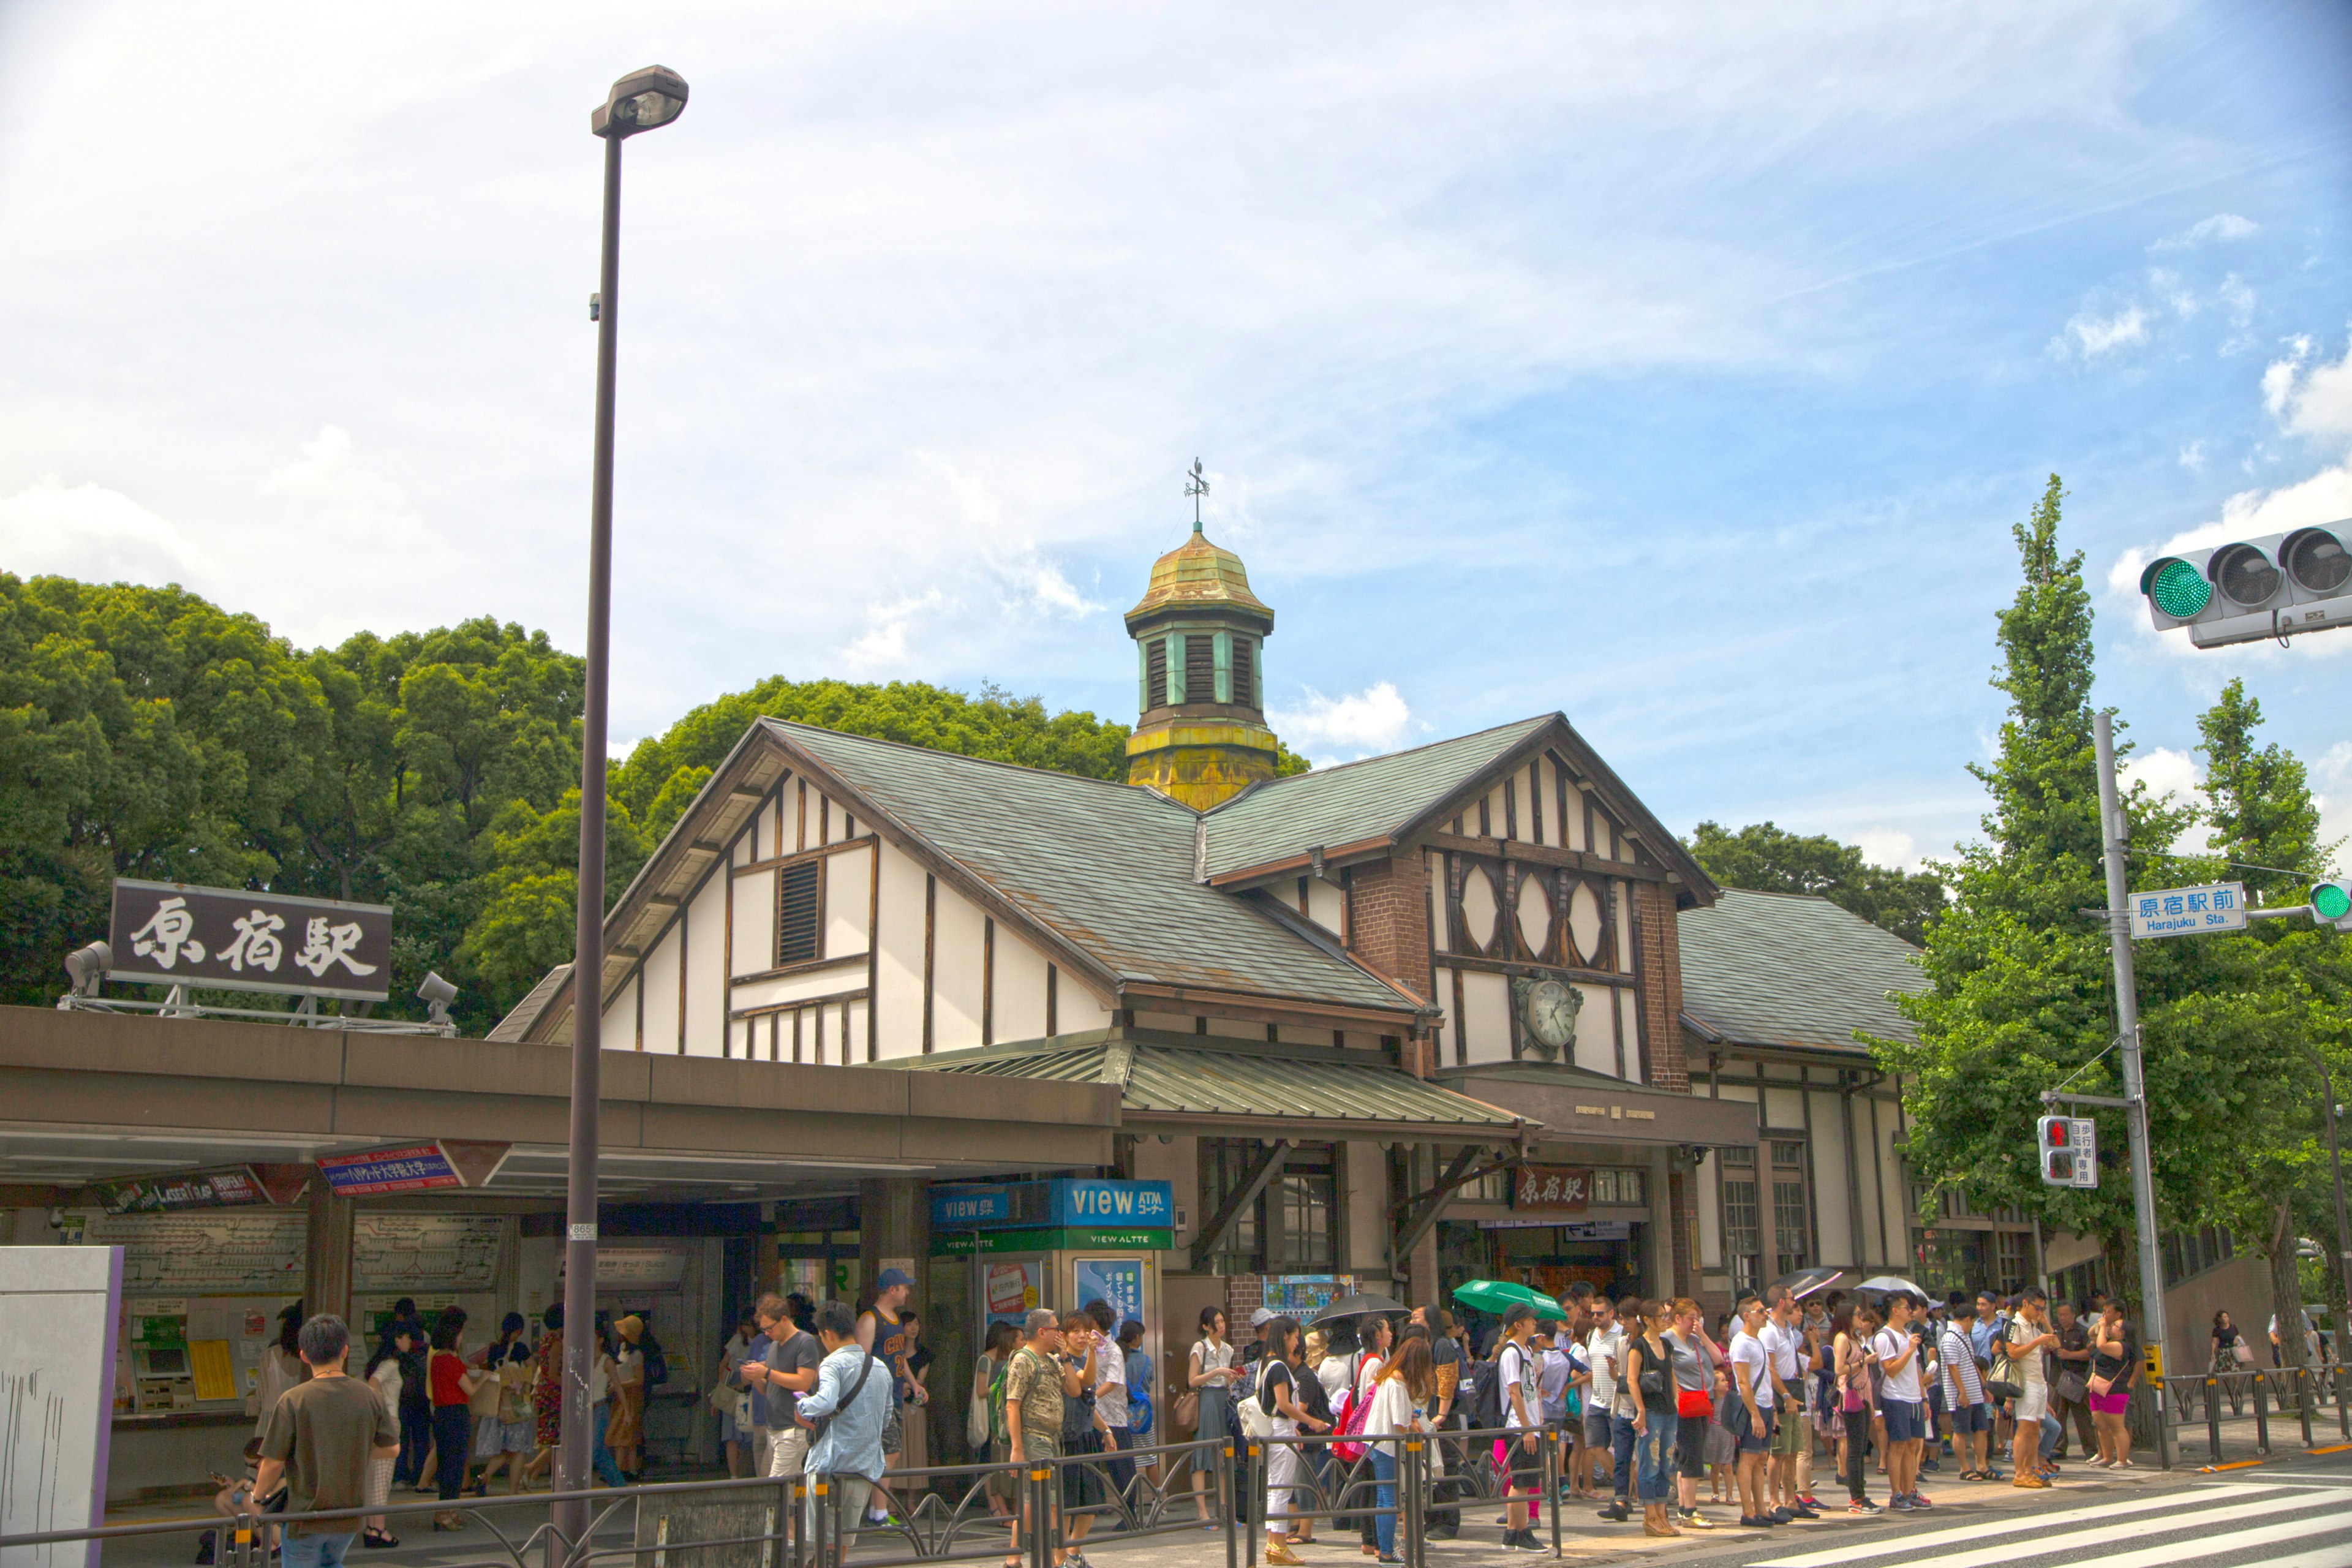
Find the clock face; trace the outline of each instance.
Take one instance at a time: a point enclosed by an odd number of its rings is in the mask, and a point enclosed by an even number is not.
[[[1543,980],[1528,988],[1524,1004],[1523,1021],[1529,1035],[1539,1044],[1555,1051],[1567,1047],[1574,1038],[1578,1013],[1581,1005],[1581,996],[1573,988],[1556,980]]]

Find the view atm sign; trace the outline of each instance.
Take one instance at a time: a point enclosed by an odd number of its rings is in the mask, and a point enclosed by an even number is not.
[[[956,1230],[1022,1227],[1060,1228],[1116,1226],[1162,1229],[1173,1224],[1172,1185],[1168,1182],[1098,1179],[1058,1179],[1045,1182],[936,1186],[929,1192],[933,1229]]]

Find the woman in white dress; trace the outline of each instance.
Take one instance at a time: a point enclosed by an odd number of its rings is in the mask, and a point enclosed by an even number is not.
[[[397,1427],[404,1379],[401,1360],[415,1349],[412,1335],[404,1328],[383,1339],[366,1366],[364,1375],[394,1426]],[[387,1506],[396,1457],[369,1458],[365,1479],[364,1501],[368,1506],[380,1509]],[[385,1514],[376,1513],[366,1518],[362,1545],[375,1550],[398,1546],[399,1539],[388,1531]]]

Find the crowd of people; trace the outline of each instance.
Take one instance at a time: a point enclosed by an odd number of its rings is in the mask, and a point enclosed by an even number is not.
[[[1345,1514],[1358,1444],[1382,1510],[1395,1509],[1396,1437],[1415,1430],[1434,1435],[1426,1529],[1437,1538],[1458,1532],[1471,1442],[1446,1434],[1489,1430],[1507,1549],[1534,1552],[1547,1439],[1566,1452],[1557,1484],[1563,1500],[1591,1499],[1602,1521],[1631,1522],[1637,1505],[1645,1533],[1662,1537],[1732,1523],[1762,1529],[1822,1516],[1812,1475],[1818,1461],[1843,1481],[1852,1513],[1932,1509],[1921,1478],[1951,1467],[1955,1482],[2042,1489],[2071,1461],[2070,1435],[2090,1468],[2133,1468],[2127,1407],[2142,1365],[2138,1335],[2117,1300],[2051,1303],[2040,1289],[1931,1301],[1909,1293],[1800,1300],[1783,1288],[1744,1295],[1730,1316],[1711,1324],[1693,1300],[1609,1299],[1582,1286],[1564,1297],[1565,1321],[1514,1306],[1483,1339],[1445,1309],[1308,1326],[1265,1310],[1254,1316],[1248,1342],[1234,1343],[1220,1310],[1204,1310],[1183,1380],[1192,1407],[1178,1410],[1179,1436],[1273,1436],[1260,1478],[1266,1563],[1290,1565],[1315,1533],[1311,1512]],[[1394,1561],[1395,1515],[1362,1520],[1366,1554]],[[1196,1505],[1209,1521],[1204,1478],[1195,1473]]]

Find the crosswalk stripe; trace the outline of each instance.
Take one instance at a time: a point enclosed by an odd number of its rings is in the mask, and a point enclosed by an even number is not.
[[[2075,1552],[2123,1543],[2149,1534],[2194,1528],[2201,1530],[2237,1521],[2275,1516],[2284,1510],[2313,1506],[2316,1499],[2283,1500],[2268,1499],[2214,1508],[2197,1509],[2144,1521],[2073,1528],[2078,1521],[2068,1516],[2042,1515],[2038,1522],[2053,1527],[2035,1537],[1929,1557],[1905,1555],[1904,1568],[1986,1568],[2027,1557],[2059,1552]],[[2328,1503],[2316,1529],[2352,1528],[2352,1504]],[[2154,1557],[2134,1552],[2129,1558],[2161,1564],[2179,1560],[2188,1553],[2186,1542],[2158,1550]],[[2098,1568],[2118,1568],[2125,1559],[2097,1558]],[[1916,1540],[1898,1544],[1916,1548]]]
[[[2352,1550],[2347,1550],[2347,1544],[2339,1542],[2310,1552],[2303,1552],[2288,1558],[2273,1558],[2263,1564],[2261,1568],[2344,1568],[2347,1563],[2352,1563]]]
[[[1964,1527],[1874,1541],[1867,1543],[1769,1560],[1770,1568],[1828,1568],[1879,1556],[2046,1529],[2059,1519],[2069,1524],[2090,1523],[2257,1493],[2286,1489],[2274,1484],[2256,1483],[2200,1489],[2189,1493],[2142,1499],[2071,1511],[2062,1515],[2038,1514],[2023,1518],[1979,1522]]]
[[[2338,1509],[2321,1516],[2132,1552],[2116,1556],[2096,1559],[2092,1568],[2168,1568],[2200,1558],[2333,1531],[2352,1530],[2352,1510]],[[2352,1559],[2352,1547],[2343,1545],[2306,1556],[2331,1568],[2337,1568]],[[2265,1563],[2263,1568],[2284,1568],[2273,1560]]]

